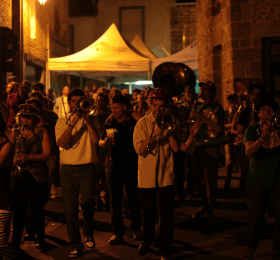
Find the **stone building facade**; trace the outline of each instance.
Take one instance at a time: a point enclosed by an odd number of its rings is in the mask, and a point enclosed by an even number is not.
[[[260,82],[265,85],[266,90],[269,92],[276,90],[280,90],[279,81],[280,73],[275,69],[275,65],[280,67],[280,58],[279,54],[280,44],[280,16],[279,1],[275,0],[260,1],[256,0],[215,0],[209,1],[197,0],[197,43],[198,55],[199,77],[200,81],[209,80],[214,81],[218,88],[217,99],[224,103],[228,94],[234,92],[242,92],[250,82]]]
[[[170,49],[171,55],[183,49],[191,44],[196,41],[197,24],[196,9],[196,2],[185,5],[174,5],[170,7],[170,20],[171,18],[170,25]]]
[[[0,26],[7,27],[15,32],[18,38],[19,44],[19,50],[13,58],[14,66],[14,71],[7,74],[8,76],[12,74],[16,76],[19,82],[26,79],[32,82],[40,81],[46,84],[46,64],[49,53],[57,53],[62,56],[68,54],[68,0],[62,0],[58,1],[54,0],[47,0],[46,5],[41,5],[38,0],[0,0]]]

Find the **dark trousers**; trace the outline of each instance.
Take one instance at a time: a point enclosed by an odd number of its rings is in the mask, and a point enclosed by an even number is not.
[[[225,184],[229,189],[230,186],[231,178],[234,166],[235,166],[237,162],[238,162],[240,169],[241,176],[240,181],[240,190],[242,191],[243,195],[246,195],[246,177],[248,173],[249,169],[249,159],[245,153],[245,147],[244,145],[240,146],[237,146],[233,144],[230,144],[229,151],[231,159],[231,163],[227,165],[227,176]]]
[[[204,149],[196,149],[193,156],[192,167],[193,178],[194,184],[199,195],[202,199],[203,206],[206,206],[213,210],[215,205],[217,189],[217,179],[219,163],[219,158],[214,156],[209,153]],[[207,192],[207,188],[204,176],[204,170],[206,170],[207,179],[209,187],[209,198]],[[216,154],[219,154],[218,149]]]
[[[139,203],[138,192],[137,185],[138,187],[137,171],[137,167],[131,167],[113,166],[106,170],[107,179],[109,187],[110,201],[111,212],[112,228],[114,234],[118,236],[123,236],[125,233],[125,229],[123,221],[122,212],[123,186],[125,185],[127,196],[128,203],[130,208],[131,219],[132,221],[130,227],[133,231],[139,230],[141,227],[141,212]]]
[[[61,168],[61,177],[62,199],[67,227],[68,236],[71,244],[75,247],[82,247],[83,245],[81,242],[81,235],[79,229],[79,194],[81,194],[80,202],[83,213],[84,224],[83,233],[85,237],[93,235],[94,227],[94,218],[95,196],[95,184],[96,180],[95,171],[95,164],[73,165],[67,165],[63,164]]]
[[[265,213],[267,203],[271,197],[274,207],[276,219],[275,228],[275,234],[273,248],[275,253],[280,254],[280,202],[279,204],[280,198],[280,185],[274,187],[272,186],[262,186],[248,187],[248,193],[249,215],[248,242],[248,245],[253,248],[257,248],[260,239]]]
[[[39,242],[44,242],[45,229],[44,214],[44,208],[45,202],[44,198],[46,191],[47,187],[47,183],[41,183],[37,182],[31,173],[24,171],[21,175],[16,177],[13,184],[12,189],[13,203],[14,207],[13,226],[13,244],[18,245],[20,244],[25,223],[28,206],[30,206],[31,213],[32,217],[32,223]]]
[[[144,237],[144,242],[151,244],[154,242],[155,234],[155,226],[157,205],[156,204],[158,194],[159,207],[160,233],[159,241],[161,254],[169,255],[172,250],[172,245],[174,233],[174,200],[175,186],[168,186],[161,188],[139,188],[140,201],[143,214],[143,224],[145,239]]]

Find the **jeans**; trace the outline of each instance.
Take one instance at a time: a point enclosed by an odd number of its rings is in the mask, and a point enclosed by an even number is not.
[[[62,199],[69,240],[73,247],[81,248],[83,245],[81,242],[81,235],[79,229],[79,194],[81,194],[80,202],[83,213],[84,224],[83,233],[84,237],[92,236],[94,229],[94,218],[95,196],[96,177],[95,166],[94,164],[75,165],[67,165],[63,164],[61,168],[61,179]]]
[[[175,187],[173,185],[160,188],[140,188],[139,191],[141,207],[143,212],[144,242],[148,244],[152,244],[154,240],[155,236],[155,227],[156,215],[157,205],[156,207],[157,199],[157,194],[159,199],[159,206],[160,238],[159,236],[160,253],[165,255],[169,255],[172,250],[172,245],[174,234],[174,203]]]
[[[138,196],[138,192],[137,185],[138,187],[137,172],[137,166],[128,167],[124,166],[113,166],[106,171],[109,188],[110,197],[111,215],[113,233],[118,236],[123,236],[125,233],[125,229],[123,221],[122,212],[122,205],[123,187],[125,183],[128,203],[130,207],[130,211],[132,222],[130,228],[134,231],[141,229],[141,214]]]

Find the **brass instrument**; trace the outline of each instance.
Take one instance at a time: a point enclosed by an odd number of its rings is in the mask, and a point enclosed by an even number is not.
[[[253,102],[252,107],[252,109],[249,120],[249,126],[255,123],[255,111],[256,113],[255,106],[255,102]]]
[[[81,117],[83,117],[89,124],[89,120],[88,117],[94,113],[94,107],[95,109],[94,101],[92,98],[85,96],[81,96],[77,101],[76,105],[74,109],[66,121],[66,124],[69,124],[69,122],[72,116],[76,113]]]
[[[26,149],[26,140],[23,136],[24,128],[24,126],[22,130],[16,139],[15,142],[15,149],[13,162],[12,169],[12,175],[15,176],[19,175],[20,174],[22,169],[21,165],[16,159],[16,155],[22,154],[25,153]]]
[[[269,127],[267,132],[263,138],[262,146],[269,151],[271,151],[276,148],[280,146],[280,111],[276,111],[278,112],[274,112],[271,116],[267,116],[264,121],[265,122],[260,123],[260,126],[257,131],[258,131],[259,136],[262,136],[262,128],[265,124],[266,125]]]
[[[155,122],[153,125],[152,131],[150,136],[148,146],[147,144],[148,149],[148,153],[151,154],[156,155],[157,150],[159,145],[159,140],[160,138],[157,139],[156,147],[156,151],[154,152],[153,153],[150,149],[151,141],[155,126],[156,124],[160,129],[162,134],[163,131],[168,131],[166,132],[172,131],[180,124],[179,121],[172,113],[168,112],[164,112],[162,113],[158,113],[156,116]]]
[[[186,123],[188,123],[185,125],[189,126],[190,125],[192,126],[196,120],[195,119],[194,117],[191,117],[191,114],[195,113],[197,109],[198,104],[198,100],[202,97],[201,96],[200,94],[194,101],[190,109],[190,111],[188,119]]]
[[[173,131],[179,124],[179,120],[172,114],[168,112],[164,112],[159,114],[158,114],[156,118],[156,123],[161,130],[162,131]]]

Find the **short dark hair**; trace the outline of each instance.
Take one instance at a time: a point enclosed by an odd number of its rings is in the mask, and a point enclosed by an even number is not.
[[[34,103],[37,108],[41,111],[42,109],[42,102],[36,98],[30,97],[32,98],[27,99],[25,103],[27,104],[31,104]]]
[[[30,97],[36,98],[42,102],[43,98],[43,97],[42,93],[38,91],[35,91],[31,93]]]
[[[255,82],[250,84],[249,84],[247,88],[248,89],[248,93],[251,94],[252,94],[253,90],[255,89],[259,89],[261,93],[262,93],[266,92],[264,91],[264,87],[260,84]]]
[[[83,90],[79,88],[72,88],[69,92],[68,97],[68,101],[69,103],[73,95],[74,96],[78,96],[82,97],[80,96],[85,96],[85,94]]]
[[[32,89],[35,91],[39,91],[44,92],[45,87],[43,83],[39,82],[37,82],[32,85]]]
[[[141,90],[137,88],[134,88],[132,92],[137,92],[137,94],[141,94]]]
[[[109,104],[109,100],[108,96],[101,92],[100,92],[97,94],[96,101],[99,96],[104,98],[105,99],[105,103],[107,107]]]

